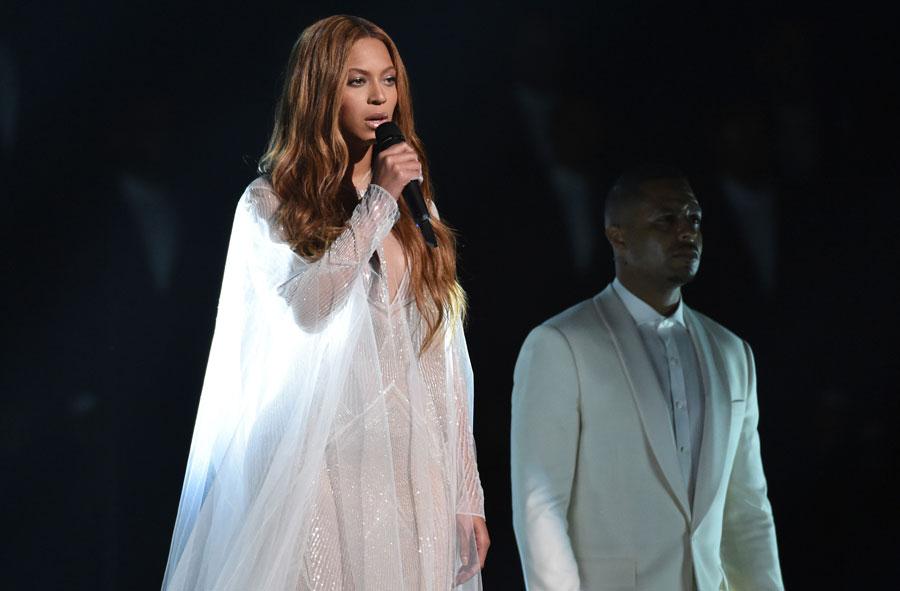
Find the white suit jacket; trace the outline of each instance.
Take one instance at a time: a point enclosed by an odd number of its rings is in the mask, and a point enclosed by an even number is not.
[[[748,345],[719,324],[685,306],[685,321],[699,359],[705,395],[705,418],[694,502],[691,506],[677,459],[670,411],[634,321],[611,287],[554,317],[534,329],[524,342],[516,365],[513,391],[511,444],[513,520],[527,586],[530,591],[623,590],[660,591],[783,590],[772,513],[767,496],[757,431],[758,414],[754,361]]]

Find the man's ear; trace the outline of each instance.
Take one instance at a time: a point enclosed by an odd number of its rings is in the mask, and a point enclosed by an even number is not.
[[[605,227],[605,234],[614,252],[618,254],[625,249],[624,233],[621,227],[615,224],[610,225]]]

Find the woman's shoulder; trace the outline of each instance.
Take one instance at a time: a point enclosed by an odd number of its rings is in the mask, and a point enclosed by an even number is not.
[[[269,180],[264,176],[260,176],[255,179],[247,186],[242,195],[239,204],[248,209],[255,215],[263,219],[267,220],[272,217],[280,204],[280,200],[275,193]]]

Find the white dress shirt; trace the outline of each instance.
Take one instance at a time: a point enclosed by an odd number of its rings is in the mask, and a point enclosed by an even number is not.
[[[703,433],[704,411],[704,394],[699,363],[691,336],[684,322],[683,305],[680,301],[675,311],[666,318],[630,291],[616,277],[612,286],[635,322],[664,394],[671,415],[674,439],[682,474],[692,503]]]

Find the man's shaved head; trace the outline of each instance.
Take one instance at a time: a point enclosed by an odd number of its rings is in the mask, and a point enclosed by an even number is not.
[[[652,181],[669,181],[675,184],[684,184],[692,194],[689,182],[684,174],[675,167],[664,165],[650,164],[630,169],[625,172],[615,181],[606,198],[605,207],[605,226],[620,225],[626,221],[634,210],[634,206],[640,203],[646,195],[640,190],[643,184]]]

